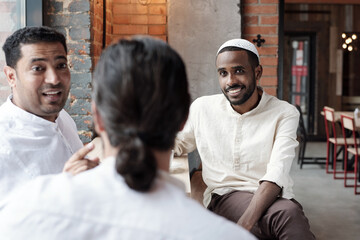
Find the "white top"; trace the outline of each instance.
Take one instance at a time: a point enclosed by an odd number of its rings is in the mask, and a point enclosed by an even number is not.
[[[78,135],[75,123],[71,117],[62,109],[55,123],[47,120],[25,111],[12,103],[10,96],[4,104],[0,106],[0,201],[7,194],[18,186],[37,176],[47,174],[60,173],[64,167],[64,163],[83,145]]]
[[[190,152],[197,148],[202,161],[203,179],[207,186],[204,196],[204,206],[208,205],[210,201],[210,196],[212,192],[222,195],[234,190],[255,192],[259,185],[259,181],[265,180],[276,183],[282,190],[282,197],[289,199],[295,197],[292,190],[293,182],[289,175],[290,168],[295,155],[295,149],[298,144],[296,137],[296,132],[299,118],[299,114],[296,108],[288,103],[280,100],[263,92],[260,102],[256,108],[243,114],[235,112],[223,94],[202,97],[194,101],[191,106],[189,118],[183,131],[178,134],[174,150],[176,155]]]
[[[54,176],[41,176],[15,193],[8,199],[0,204],[0,233],[1,239],[62,239],[82,239],[90,240],[105,239],[138,240],[147,239],[156,240],[165,239],[169,240],[174,239],[255,239],[251,234],[239,226],[212,213],[196,202],[186,197],[184,191],[171,182],[177,181],[164,172],[159,174],[151,191],[147,193],[141,193],[128,188],[122,176],[115,171],[115,157],[106,158],[102,164],[95,168],[74,176],[65,173]]]

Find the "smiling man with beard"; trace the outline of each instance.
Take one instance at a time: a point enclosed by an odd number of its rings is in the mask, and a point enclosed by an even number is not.
[[[295,107],[286,102],[269,95],[262,88],[257,86],[262,74],[263,69],[259,62],[259,55],[254,45],[245,39],[233,39],[224,43],[219,49],[216,56],[216,65],[220,87],[223,94],[201,97],[194,101],[190,109],[189,118],[183,130],[177,136],[174,150],[176,155],[180,155],[191,152],[197,148],[202,162],[202,177],[207,187],[204,193],[203,203],[208,209],[237,223],[253,233],[258,239],[315,239],[311,232],[309,224],[300,204],[296,201],[292,190],[293,182],[289,175],[292,162],[295,156],[295,149],[298,144],[296,140],[296,132],[299,118],[299,114]]]
[[[63,170],[66,161],[79,149],[83,146],[78,135],[75,123],[63,108],[68,97],[70,86],[70,73],[67,61],[67,47],[64,35],[48,27],[25,27],[15,32],[7,38],[3,48],[6,59],[6,64],[4,72],[12,91],[6,102],[0,108],[0,200],[16,188],[36,176],[48,174],[59,173]],[[90,161],[86,159],[76,159],[68,163],[66,169],[74,174],[97,165],[97,161]]]

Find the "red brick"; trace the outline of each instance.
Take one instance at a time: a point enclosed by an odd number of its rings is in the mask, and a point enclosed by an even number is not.
[[[261,77],[260,81],[260,85],[263,86],[276,86],[278,85],[278,81],[277,77]]]
[[[148,23],[151,24],[165,24],[167,23],[167,19],[166,15],[152,15],[148,16]]]
[[[124,4],[129,3],[132,1],[130,0],[112,0],[112,2],[113,4],[120,3]]]
[[[103,9],[102,5],[96,4],[94,7],[94,15],[97,16],[101,17],[102,19],[103,15]]]
[[[114,15],[119,14],[147,14],[148,10],[148,8],[149,7],[138,4],[130,4],[132,5],[126,4],[114,4],[113,7],[113,13]]]
[[[279,2],[279,0],[260,0],[260,3],[263,4],[272,4],[270,3],[278,4]]]
[[[244,8],[243,13],[247,14],[245,15],[258,14],[277,14],[277,5],[245,5]]]
[[[168,1],[166,0],[151,0],[151,4],[156,4],[165,3]]]
[[[269,67],[263,66],[263,72],[262,76],[277,76],[277,67]]]
[[[165,35],[166,33],[166,26],[164,25],[159,25],[155,26],[149,26],[149,34],[152,35]]]
[[[131,34],[129,35],[138,34],[147,34],[148,32],[148,27],[143,25],[114,25],[113,28],[113,34]]]
[[[131,23],[134,24],[148,24],[148,16],[146,15],[133,15],[131,18]]]
[[[277,25],[279,23],[279,19],[278,16],[260,16],[260,23],[263,24],[272,24]]]
[[[261,56],[266,55],[273,55],[277,56],[278,49],[277,45],[276,47],[267,47],[261,46],[263,47],[257,48],[257,49],[259,53]]]
[[[160,3],[166,3],[166,0],[147,0],[148,2],[148,4],[160,4],[158,3],[162,4]],[[131,0],[131,3],[135,3],[140,4],[139,1],[140,0]]]
[[[258,18],[258,16],[245,16],[244,19],[243,23],[247,25],[252,25],[257,24],[259,23]]]
[[[276,97],[277,95],[277,87],[265,87],[263,88],[266,93],[268,94]]]
[[[130,24],[131,22],[131,15],[115,15],[113,18],[113,24]]]
[[[277,34],[277,26],[252,26],[250,27],[245,27],[244,30],[243,34],[259,34],[264,35],[268,34],[269,35],[273,34]]]
[[[276,57],[267,57],[263,56],[263,58],[262,56],[260,60],[261,64],[261,65],[266,66],[277,66],[278,64],[278,58]]]
[[[264,39],[265,41],[266,46],[271,45],[278,45],[278,36],[276,35],[273,36],[275,37],[267,36],[261,36],[261,39]],[[247,41],[253,42],[254,39],[257,39],[257,34],[251,34],[253,35],[246,34],[245,36],[245,34],[241,37],[243,38],[249,40]]]
[[[149,14],[162,15],[166,15],[167,11],[166,10],[166,5],[162,4],[160,5],[153,5],[149,7]]]
[[[167,42],[167,36],[165,35],[153,35],[152,37],[162,40],[165,42]]]
[[[103,27],[103,19],[101,18],[94,18],[93,21],[93,29],[100,30],[102,31]]]

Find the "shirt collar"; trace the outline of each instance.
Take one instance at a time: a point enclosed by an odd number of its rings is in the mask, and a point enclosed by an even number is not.
[[[186,189],[184,183],[177,179],[171,176],[168,172],[161,170],[158,169],[157,172],[157,179],[161,181],[163,181],[169,183],[174,186],[180,189],[185,193]],[[114,169],[115,169],[116,156],[110,156],[103,160],[101,163],[102,166],[110,167]]]
[[[13,115],[16,117],[18,117],[23,120],[35,123],[40,125],[44,125],[56,127],[58,126],[58,117],[57,118],[55,121],[56,122],[52,122],[28,112],[17,106],[12,102],[13,95],[10,95],[7,100],[6,103],[8,107],[12,114]],[[58,116],[59,116],[60,112],[59,112]]]
[[[228,110],[230,112],[235,115],[245,116],[254,114],[263,108],[267,101],[268,101],[269,95],[261,88],[263,87],[257,86],[258,89],[262,91],[262,93],[260,101],[258,105],[253,109],[245,113],[241,114],[240,114],[233,109],[230,103],[226,98],[224,95],[223,98],[224,99],[226,103],[226,107]]]

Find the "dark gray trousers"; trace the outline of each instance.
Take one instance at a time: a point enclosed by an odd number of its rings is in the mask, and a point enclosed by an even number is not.
[[[275,239],[306,240],[315,239],[315,237],[310,230],[309,222],[304,213],[301,204],[294,199],[278,198],[267,210],[264,214],[254,226],[251,231],[258,239]],[[216,194],[212,194],[211,202],[208,206],[208,209],[215,213],[224,217],[236,223],[240,218],[247,208],[254,194],[249,192],[239,191],[234,191],[221,196]]]

